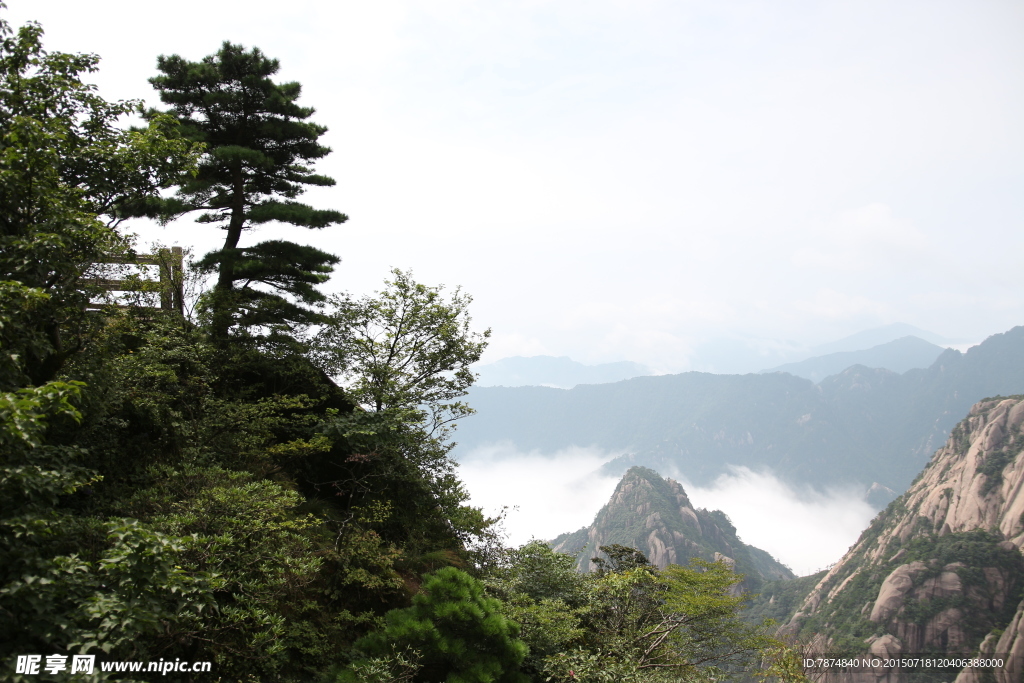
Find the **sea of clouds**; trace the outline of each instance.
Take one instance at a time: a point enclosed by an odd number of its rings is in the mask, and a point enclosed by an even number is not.
[[[741,467],[732,467],[709,486],[692,486],[677,472],[660,473],[682,482],[695,507],[723,510],[729,517],[744,542],[766,550],[799,575],[811,574],[839,560],[878,511],[864,501],[862,492],[854,490],[820,490],[789,485],[768,472],[757,472]],[[562,533],[574,531],[590,524],[601,507],[607,503],[620,478],[601,474],[600,466],[619,455],[597,449],[574,447],[552,453],[522,452],[509,443],[482,447],[460,455],[459,472],[473,503],[492,515],[507,507],[504,524],[509,545],[519,545],[533,538],[549,540]]]

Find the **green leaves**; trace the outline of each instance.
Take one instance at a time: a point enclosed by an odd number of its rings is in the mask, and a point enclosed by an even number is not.
[[[122,116],[139,112],[139,102],[107,102],[81,81],[82,74],[96,70],[97,56],[44,51],[41,44],[42,29],[33,23],[14,32],[0,20],[0,280],[7,281],[0,292],[0,314],[17,314],[0,331],[0,343],[6,356],[0,363],[0,390],[25,381],[38,385],[54,379],[66,360],[87,343],[92,325],[83,311],[91,293],[83,278],[98,260],[127,246],[112,228],[123,216],[125,207],[154,199],[167,183],[193,167],[199,151],[189,142],[173,136],[173,121],[157,116],[145,130],[125,131],[117,125]],[[18,371],[10,367],[11,354],[17,354]],[[33,298],[30,316],[22,306]],[[17,293],[10,281],[28,289]]]
[[[636,683],[721,679],[731,672],[757,666],[762,656],[781,657],[786,649],[768,634],[768,625],[749,626],[738,617],[746,597],[733,590],[742,577],[732,572],[726,564],[696,561],[688,567],[671,565],[659,571],[637,550],[618,545],[600,548],[608,555],[600,571],[584,575],[576,574],[574,557],[554,552],[543,542],[533,542],[518,549],[506,551],[504,559],[488,571],[486,583],[489,592],[502,600],[504,612],[523,626],[522,638],[531,648],[523,669],[541,681],[632,681]]]
[[[147,529],[135,520],[118,520],[103,524],[94,531],[106,533],[108,547],[97,561],[89,561],[77,553],[45,557],[38,553],[22,554],[15,559],[18,574],[5,581],[0,590],[0,599],[8,613],[19,616],[20,635],[6,642],[15,648],[40,647],[87,652],[91,650],[134,652],[132,643],[144,634],[153,633],[188,614],[200,611],[210,603],[206,593],[206,576],[187,574],[175,565],[181,546],[178,540]],[[4,531],[22,530],[37,536],[44,530],[55,536],[60,532],[55,520],[23,518],[3,520]]]
[[[355,646],[371,657],[385,657],[405,648],[419,653],[417,680],[459,683],[481,683],[516,682],[529,680],[517,671],[527,652],[527,647],[517,637],[518,625],[503,616],[499,602],[485,595],[482,584],[457,568],[446,567],[424,577],[422,589],[414,598],[411,608],[393,610],[387,614],[385,628],[358,641]],[[341,681],[357,679],[350,673],[341,677]]]
[[[41,387],[24,388],[12,393],[0,393],[0,446],[11,448],[17,445],[36,447],[41,445],[43,434],[50,416],[66,416],[76,421],[81,421],[81,415],[71,401],[78,398],[84,383],[75,381],[69,382],[51,382]]]
[[[262,327],[278,334],[294,334],[294,327],[321,322],[314,308],[323,298],[314,287],[324,281],[340,259],[321,250],[281,240],[263,242],[249,248],[239,248],[243,231],[274,221],[318,230],[348,219],[339,211],[314,208],[294,200],[309,186],[331,186],[334,180],[314,173],[307,164],[331,152],[317,141],[328,129],[305,120],[315,111],[295,103],[302,91],[299,83],[276,83],[271,79],[280,66],[256,48],[250,50],[225,42],[217,53],[194,63],[175,55],[158,58],[159,76],[150,79],[187,139],[206,145],[195,176],[178,180],[176,196],[140,206],[139,211],[166,221],[189,212],[201,212],[197,222],[214,224],[226,230],[224,247],[204,257],[201,266],[218,272],[217,292],[207,300],[215,337],[224,340],[232,329],[253,334]],[[161,115],[153,110],[146,115],[153,122]]]
[[[343,296],[332,299],[334,310],[313,345],[327,372],[340,376],[353,399],[372,410],[380,411],[392,408],[421,409],[427,412],[432,428],[436,429],[472,412],[465,404],[453,400],[463,395],[476,378],[469,366],[480,359],[491,332],[473,333],[468,308],[473,299],[456,288],[449,298],[443,297],[443,287],[432,287],[415,282],[411,273],[395,269],[384,291],[359,299]]]

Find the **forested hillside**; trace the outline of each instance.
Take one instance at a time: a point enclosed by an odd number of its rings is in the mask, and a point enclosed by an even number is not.
[[[167,111],[106,101],[82,80],[99,58],[42,50],[42,28],[31,24],[13,32],[0,18],[0,661],[6,680],[415,681],[713,680],[766,665],[769,674],[796,681],[791,651],[770,635],[768,626],[740,622],[736,575],[722,562],[658,569],[635,549],[608,547],[600,572],[583,576],[572,558],[538,544],[503,549],[494,522],[469,505],[450,454],[453,421],[472,412],[460,399],[474,378],[468,367],[480,357],[489,333],[472,329],[467,294],[417,283],[407,271],[395,270],[379,293],[327,298],[319,289],[340,259],[314,246],[281,240],[251,241],[252,229],[269,222],[319,231],[346,221],[343,213],[298,202],[306,187],[334,184],[312,168],[330,150],[317,142],[327,129],[312,122],[313,108],[299,104],[301,86],[273,80],[280,65],[259,51],[228,43],[197,63],[176,55],[159,57],[154,84]],[[166,222],[186,214],[224,235],[223,247],[183,265],[171,250],[135,245],[124,228],[141,215]],[[128,675],[100,667],[128,660],[161,665]],[[96,671],[71,673],[69,659],[95,656]],[[127,130],[124,117],[139,115],[145,124]]]
[[[504,388],[490,387],[473,388],[468,398],[478,411],[460,426],[460,458],[479,445],[508,441],[524,452],[533,449],[549,453],[574,445],[629,452],[605,468],[618,475],[636,463],[660,471],[678,472],[696,484],[707,484],[731,465],[770,469],[787,480],[826,486],[857,484],[866,489],[876,482],[898,493],[904,490],[971,404],[988,396],[1024,392],[1024,326],[993,336],[965,353],[946,349],[930,368],[897,374],[891,371],[854,366],[817,384],[785,373],[733,375],[699,373],[637,378],[611,384],[578,386],[570,390],[535,387]]]

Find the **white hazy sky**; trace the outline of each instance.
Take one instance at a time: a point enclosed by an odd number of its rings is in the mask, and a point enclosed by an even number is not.
[[[157,98],[148,85],[158,53],[201,59],[227,40],[257,47],[282,61],[281,80],[299,80],[334,153],[318,167],[339,181],[335,189],[307,194],[312,203],[348,212],[351,221],[322,233],[293,234],[343,256],[332,287],[357,292],[375,290],[392,266],[411,268],[423,283],[460,284],[473,295],[476,322],[495,329],[489,358],[547,353],[592,362],[629,359],[664,370],[687,370],[694,347],[723,336],[820,342],[899,320],[955,338],[976,340],[1024,322],[1024,4],[1016,0],[688,1],[546,0],[200,1],[149,4],[122,0],[7,0],[9,22],[41,21],[50,50],[98,52],[104,59],[95,80],[107,98]],[[220,236],[185,220],[165,230],[145,230],[143,237],[210,249]]]

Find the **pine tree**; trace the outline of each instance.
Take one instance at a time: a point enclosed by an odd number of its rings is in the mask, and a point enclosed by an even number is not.
[[[299,82],[275,83],[271,78],[279,69],[279,61],[267,58],[257,47],[249,50],[226,41],[217,53],[194,63],[176,55],[158,57],[159,76],[150,79],[163,103],[171,106],[169,113],[179,121],[183,135],[207,146],[196,175],[182,180],[175,196],[137,207],[138,211],[167,221],[189,212],[202,211],[196,222],[213,224],[226,231],[223,248],[205,255],[198,265],[218,274],[210,304],[214,337],[224,339],[232,328],[244,330],[260,326],[282,329],[320,321],[314,306],[325,298],[315,287],[326,280],[339,258],[319,249],[281,240],[264,241],[248,248],[238,246],[243,232],[274,221],[317,230],[346,221],[347,216],[335,210],[314,208],[294,200],[309,186],[334,186],[334,179],[313,172],[309,164],[331,152],[317,141],[328,129],[307,120],[315,110],[296,104],[302,90]]]
[[[413,680],[434,683],[522,683],[530,679],[519,671],[528,649],[518,637],[519,625],[503,616],[501,602],[486,595],[480,581],[453,567],[445,567],[424,576],[421,591],[413,597],[412,607],[392,610],[387,613],[385,627],[364,637],[355,643],[355,647],[379,662],[397,653],[417,652],[419,670]],[[339,683],[358,680],[356,672],[374,659],[356,661],[352,669],[342,672],[338,679]]]

